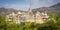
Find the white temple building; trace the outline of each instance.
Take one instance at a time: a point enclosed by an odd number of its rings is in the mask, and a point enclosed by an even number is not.
[[[31,22],[40,23],[44,23],[45,21],[48,17],[47,13],[42,12],[41,14],[38,10],[37,13],[34,15],[31,8],[29,8],[29,11],[28,9],[27,13],[19,11],[16,13],[13,12],[7,15],[6,16],[6,21],[18,23],[16,24],[20,24],[22,22]]]

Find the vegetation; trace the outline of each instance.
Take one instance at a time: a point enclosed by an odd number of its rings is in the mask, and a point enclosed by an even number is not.
[[[59,21],[60,20],[59,18],[60,18],[60,16],[57,16],[53,14],[49,14],[49,19],[46,19],[50,21],[46,21],[46,23],[43,23],[43,24],[38,24],[33,22],[31,24],[30,22],[23,22],[21,24],[16,24],[14,22],[7,22],[5,21],[5,17],[2,16],[0,16],[0,30],[60,30],[60,21]],[[50,20],[49,19],[50,19]]]

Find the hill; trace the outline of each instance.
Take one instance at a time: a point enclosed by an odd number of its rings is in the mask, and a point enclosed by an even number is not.
[[[38,11],[43,12],[47,11],[48,14],[52,13],[50,14],[60,15],[59,12],[60,14],[60,3],[58,3],[54,5],[49,7],[45,7],[33,9],[33,11],[34,13]]]
[[[3,15],[4,16],[8,14],[13,12],[17,12],[17,10],[10,8],[0,8],[0,15]]]
[[[45,12],[46,10],[48,14],[52,13],[50,14],[60,15],[60,3],[58,3],[54,5],[49,7],[45,7],[37,8],[32,10],[34,14],[38,11],[41,12]],[[0,15],[4,15],[5,17],[5,15],[13,12],[17,13],[15,12],[20,11],[25,12],[25,11],[13,9],[11,8],[0,8]]]

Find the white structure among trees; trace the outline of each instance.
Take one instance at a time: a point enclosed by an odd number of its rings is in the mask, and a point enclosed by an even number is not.
[[[11,21],[16,23],[27,22],[33,22],[40,23],[44,23],[46,19],[47,17],[48,19],[48,17],[47,13],[42,13],[44,12],[40,13],[38,10],[37,13],[34,15],[31,8],[28,9],[30,10],[26,12],[28,13],[22,12],[20,11],[16,13],[12,12],[11,14],[6,15],[6,21]]]

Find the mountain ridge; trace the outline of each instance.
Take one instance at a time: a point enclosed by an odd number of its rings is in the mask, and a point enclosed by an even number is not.
[[[60,3],[58,3],[54,5],[49,7],[44,7],[33,9],[32,8],[33,13],[34,13],[38,12],[36,11],[43,12],[47,11],[48,14],[52,13],[55,14],[59,14],[60,12]],[[12,8],[0,8],[0,15],[5,15],[10,13],[15,12],[15,13],[19,11],[23,12],[25,12],[21,10],[17,10]]]

